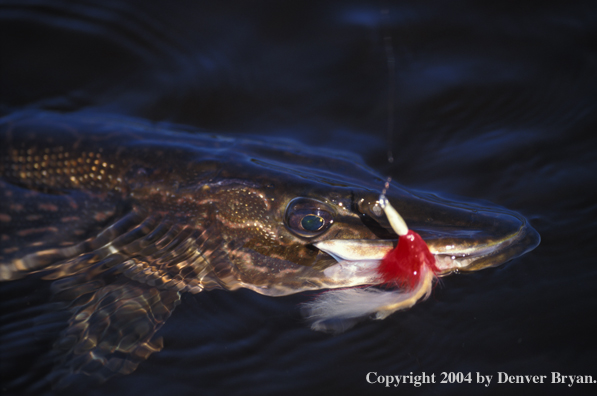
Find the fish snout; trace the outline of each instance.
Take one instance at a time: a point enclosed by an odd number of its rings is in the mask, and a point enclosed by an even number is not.
[[[392,188],[387,195],[391,203],[405,220],[409,228],[421,235],[436,258],[436,264],[442,274],[461,271],[474,271],[502,264],[535,248],[540,243],[540,236],[522,215],[486,202],[472,202],[450,200],[433,194],[406,191],[398,188]],[[319,248],[337,259],[348,254],[353,261],[359,253],[362,260],[373,260],[382,258],[396,243],[397,236],[392,230],[374,194],[367,194],[356,199],[356,209],[362,214],[364,224],[375,222],[377,227],[385,229],[385,236],[379,230],[375,232],[383,241],[342,242],[327,241]]]

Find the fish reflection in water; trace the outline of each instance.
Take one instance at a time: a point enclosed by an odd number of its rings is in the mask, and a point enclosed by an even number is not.
[[[46,113],[21,113],[1,119],[0,279],[7,283],[36,272],[51,282],[55,300],[67,302],[69,323],[56,342],[52,377],[63,387],[77,374],[89,375],[103,381],[115,375],[132,373],[143,360],[163,347],[162,340],[153,337],[179,303],[182,292],[198,293],[204,290],[246,288],[267,296],[282,296],[305,291],[351,287],[376,283],[350,271],[325,271],[338,263],[380,258],[397,239],[377,201],[385,180],[349,154],[322,152],[297,145],[217,137],[131,119]],[[445,200],[434,195],[409,191],[393,183],[386,195],[412,228],[426,240],[443,275],[457,271],[472,271],[500,264],[535,247],[540,238],[521,215],[499,208]],[[336,322],[321,323],[317,329],[334,332],[350,327]]]

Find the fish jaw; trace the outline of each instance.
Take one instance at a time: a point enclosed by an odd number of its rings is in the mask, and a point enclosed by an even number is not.
[[[531,226],[525,218],[515,213],[496,209],[481,211],[477,210],[474,217],[478,222],[471,221],[469,227],[455,230],[439,227],[435,224],[420,225],[415,230],[426,236],[426,242],[436,261],[436,266],[440,271],[438,275],[442,276],[455,272],[469,272],[500,265],[521,255],[535,248],[540,243],[540,236]],[[353,285],[358,280],[362,285],[371,284],[378,284],[382,282],[376,271],[381,261],[397,244],[396,239],[362,240],[350,240],[332,239],[314,243],[315,247],[333,257],[338,263],[323,270],[325,276],[339,283],[345,282],[346,286]],[[493,228],[481,228],[482,224],[494,224]]]
[[[440,270],[443,275],[453,272],[471,272],[500,265],[506,262],[516,258],[532,250],[540,244],[540,237],[537,231],[523,218],[518,230],[507,235],[491,240],[480,241],[476,246],[459,245],[456,243],[430,239],[428,243],[430,250],[434,255],[436,259],[436,265]]]

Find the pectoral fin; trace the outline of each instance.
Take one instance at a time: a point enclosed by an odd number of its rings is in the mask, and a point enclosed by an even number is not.
[[[67,326],[54,346],[57,357],[53,372],[58,388],[65,387],[80,374],[91,377],[102,382],[118,374],[128,374],[135,370],[139,364],[153,353],[162,349],[162,338],[152,339],[180,301],[179,293],[172,290],[162,290],[122,278],[106,286],[96,280],[80,284],[79,279],[67,279],[56,281],[53,287],[57,297],[72,302],[69,308],[72,315]]]
[[[52,366],[49,381],[59,387],[64,387],[81,377],[90,377],[102,382],[115,375],[130,373],[154,352],[162,349],[162,339],[152,339],[180,301],[180,290],[196,292],[202,290],[198,274],[205,269],[205,260],[201,251],[202,231],[189,226],[176,219],[167,219],[159,214],[151,215],[138,208],[127,206],[116,197],[94,196],[88,192],[43,193],[0,181],[0,195],[4,196],[0,204],[0,232],[2,240],[0,251],[0,281],[16,280],[34,272],[52,282],[52,294],[70,314],[67,327],[58,337],[50,354],[39,356],[38,364]]]

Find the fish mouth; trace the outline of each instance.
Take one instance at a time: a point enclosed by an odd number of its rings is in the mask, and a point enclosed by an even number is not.
[[[399,212],[405,220],[410,229],[420,234],[436,259],[436,265],[440,271],[440,275],[446,275],[453,272],[470,272],[500,265],[534,249],[540,242],[540,236],[522,215],[487,203],[467,203],[452,201],[432,194],[407,192],[403,189],[389,197],[392,204]],[[313,243],[317,248],[331,256],[339,262],[350,263],[361,262],[365,266],[376,264],[397,245],[397,234],[393,238],[352,240],[333,239]],[[358,202],[358,210],[361,214],[373,219],[387,232],[392,232],[375,196],[361,197]]]
[[[540,237],[537,231],[532,227],[524,217],[514,217],[509,221],[520,222],[517,230],[508,234],[497,235],[493,237],[483,237],[475,239],[474,235],[469,238],[461,237],[461,238],[434,236],[427,239],[427,243],[436,260],[436,265],[444,275],[453,272],[468,272],[477,271],[485,268],[497,266],[520,256],[532,250],[540,244]],[[500,217],[509,216],[500,213]]]

